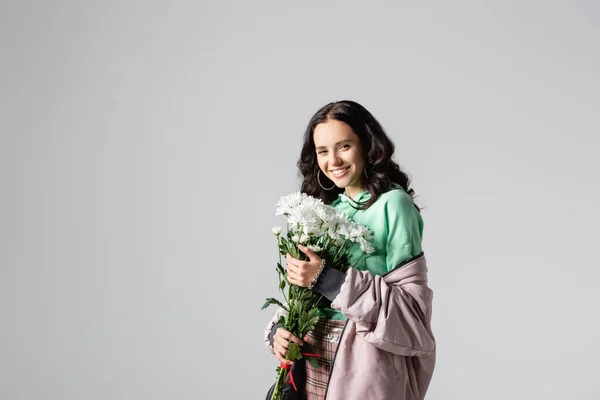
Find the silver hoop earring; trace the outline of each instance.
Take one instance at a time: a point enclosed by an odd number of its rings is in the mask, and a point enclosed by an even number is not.
[[[329,188],[325,188],[320,181],[320,175],[321,171],[320,168],[317,174],[317,178],[318,182],[322,189],[327,190],[331,190],[336,186],[334,182],[334,184],[333,186]]]
[[[365,166],[364,171],[365,179],[368,179],[368,176],[367,171]]]

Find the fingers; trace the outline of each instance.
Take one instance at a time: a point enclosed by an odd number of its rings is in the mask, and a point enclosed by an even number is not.
[[[307,287],[315,276],[316,276],[317,272],[321,265],[321,258],[312,253],[313,259],[310,261],[306,261],[295,259],[289,253],[286,255],[287,263],[287,275],[289,283],[302,287]],[[306,247],[301,246],[309,251],[311,250]]]
[[[273,340],[273,346],[276,357],[279,361],[283,363],[288,365],[292,365],[293,361],[284,359],[288,352],[288,347],[290,342],[294,342],[301,346],[303,343],[300,339],[293,335],[288,331],[281,327],[276,331]]]
[[[288,277],[288,281],[291,283],[297,284],[298,283],[302,280],[302,276],[297,273],[293,270],[292,269],[288,269],[288,274],[287,272]]]
[[[274,352],[276,357],[281,363],[289,365],[291,365],[294,363],[290,360],[285,360],[285,356],[287,353],[287,349],[282,348],[281,344],[275,343],[274,344]]]
[[[282,351],[279,349],[274,349],[274,352],[277,359],[283,364],[292,365],[294,361],[288,360],[285,358],[285,354],[287,354],[287,349],[286,351]]]
[[[303,280],[304,280],[303,277],[304,273],[302,269],[302,267],[300,267],[296,264],[293,262],[288,261],[287,266],[287,275],[288,281],[292,284],[299,285],[300,287]],[[300,263],[304,263],[302,261],[298,260],[296,260],[296,262]]]
[[[303,271],[307,269],[308,267],[309,262],[302,260],[297,259],[293,257],[288,253],[286,256],[286,260],[288,267],[291,266],[298,269]]]
[[[289,266],[289,264],[291,264],[295,265],[301,261],[301,260],[295,258],[288,253],[286,255],[286,260]]]
[[[289,270],[288,269],[287,279],[289,283],[300,287],[307,287],[310,281],[308,279]]]
[[[286,255],[286,259],[288,268],[303,277],[307,274],[313,273],[320,268],[322,259],[310,250],[309,248],[302,246],[313,255],[306,254],[311,257],[310,261],[305,261],[296,259],[292,257],[289,253]]]
[[[303,343],[300,339],[295,336],[290,332],[281,327],[276,331],[275,337],[279,336],[279,337],[287,342],[292,341],[296,343],[301,346]]]
[[[315,274],[315,273],[311,271],[306,267],[308,264],[302,266],[304,267],[299,267],[291,265],[288,265],[287,274],[287,278],[290,283],[302,287],[307,287],[311,281]]]
[[[302,277],[306,273],[307,269],[307,262],[305,261],[293,259],[293,256],[292,259],[294,261],[287,261],[288,272],[291,271],[295,274]]]
[[[309,248],[303,245],[299,244],[298,247],[298,249],[308,256],[310,260],[310,261],[314,261],[320,258]]]

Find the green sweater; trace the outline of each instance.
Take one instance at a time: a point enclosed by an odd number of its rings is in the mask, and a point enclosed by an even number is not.
[[[410,196],[398,184],[395,188],[383,194],[367,210],[358,210],[352,206],[357,201],[364,201],[370,199],[370,193],[365,190],[352,199],[341,193],[330,205],[347,214],[353,221],[367,226],[372,232],[374,237],[371,241],[376,250],[372,253],[363,255],[357,242],[349,250],[349,261],[357,270],[368,271],[374,275],[383,275],[394,269],[403,262],[418,255],[422,252],[423,221]],[[319,310],[320,316],[337,320],[343,320],[347,318],[339,311],[327,307]]]

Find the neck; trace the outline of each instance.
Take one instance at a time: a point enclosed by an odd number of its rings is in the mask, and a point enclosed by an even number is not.
[[[355,197],[360,193],[366,189],[363,187],[346,187],[345,190],[345,195],[350,198],[354,198]]]

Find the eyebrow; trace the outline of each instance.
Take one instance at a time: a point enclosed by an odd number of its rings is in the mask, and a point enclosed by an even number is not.
[[[335,147],[343,143],[349,142],[353,142],[352,141],[351,139],[345,139],[343,140],[338,142],[334,144],[334,148]],[[323,146],[318,146],[320,147],[316,147],[316,150],[320,149],[324,149],[327,147]]]

